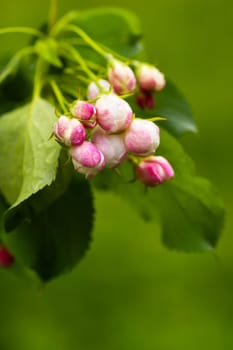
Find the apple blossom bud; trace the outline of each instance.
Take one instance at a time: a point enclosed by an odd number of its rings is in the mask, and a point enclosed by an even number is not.
[[[0,246],[0,266],[5,267],[3,268],[8,268],[12,265],[14,261],[14,257],[10,252],[7,247],[3,246]]]
[[[159,145],[160,141],[160,131],[157,125],[151,121],[138,118],[133,120],[131,124],[127,130],[125,134],[125,143],[128,151],[136,155],[141,156],[148,156],[153,154]]]
[[[86,178],[90,178],[94,176],[99,172],[105,167],[105,162],[104,157],[102,153],[95,145],[88,141],[84,141],[83,144],[77,147],[73,147],[71,148],[70,153],[75,170],[78,172],[86,175]]]
[[[122,135],[115,134],[117,135],[106,134],[104,130],[97,126],[97,128],[95,129],[91,140],[103,154],[105,159],[106,167],[111,168],[117,167],[121,162],[125,160],[127,153],[126,147]]]
[[[81,145],[84,141],[86,137],[86,132],[84,126],[76,119],[71,119],[65,116],[61,116],[55,124],[53,128],[53,132],[55,137],[57,141],[67,146],[76,146]]]
[[[152,187],[163,183],[164,181],[172,179],[174,176],[174,171],[172,167],[168,161],[163,157],[159,156],[152,156],[152,157],[142,160],[139,165],[136,166],[135,171],[136,177],[147,186],[148,186]]]
[[[129,104],[121,98],[116,95],[112,94],[103,95],[97,100],[96,105],[97,121],[102,128],[109,133],[113,133],[124,130],[129,126],[132,120],[133,113],[131,108]]]
[[[85,101],[78,100],[74,105],[71,111],[74,117],[78,118],[85,121],[86,120],[90,120],[96,112],[95,109],[94,105],[91,104]]]
[[[96,111],[95,106],[85,101],[77,101],[73,106],[71,110],[72,115],[80,120],[87,128],[91,128],[95,127],[96,123]]]
[[[110,62],[110,66],[108,72],[108,78],[115,92],[120,95],[130,93],[134,91],[136,87],[136,79],[133,71],[128,65],[115,59]]]
[[[137,69],[136,74],[139,84],[139,85],[141,89],[146,91],[151,90],[160,91],[165,87],[166,83],[164,75],[156,68],[150,65],[146,64],[141,64]]]
[[[97,97],[101,95],[101,90],[95,82],[91,82],[88,87],[87,94],[87,96],[89,100],[93,100],[97,98]],[[110,92],[111,88],[111,87],[110,83],[106,80],[102,79],[100,79],[99,78],[98,83],[101,87],[104,90],[102,91],[107,93]]]

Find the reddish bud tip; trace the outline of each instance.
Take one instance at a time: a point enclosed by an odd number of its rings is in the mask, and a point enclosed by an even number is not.
[[[7,247],[3,246],[0,246],[0,266],[4,267],[5,268],[10,268],[14,261],[14,257],[10,252]]]

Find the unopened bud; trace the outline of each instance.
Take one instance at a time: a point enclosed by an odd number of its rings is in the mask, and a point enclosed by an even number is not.
[[[88,141],[84,141],[82,145],[75,147],[71,148],[70,153],[75,170],[80,173],[85,174],[86,178],[90,178],[94,176],[99,172],[105,167],[105,162],[104,157],[102,153],[95,145]]]
[[[136,87],[136,79],[133,70],[126,64],[120,61],[113,59],[110,63],[110,65],[108,73],[108,78],[115,92],[120,95],[126,94],[130,93],[134,91]]]
[[[73,106],[71,110],[72,115],[80,120],[85,126],[89,128],[93,128],[96,124],[96,111],[95,106],[85,101],[77,101]]]
[[[111,168],[117,167],[118,165],[124,161],[127,155],[127,151],[122,135],[112,135],[106,134],[102,128],[98,127],[97,127],[92,136],[92,141],[103,154],[105,159],[106,165],[106,167]]]
[[[81,145],[84,141],[86,137],[86,132],[84,127],[81,122],[80,122],[76,119],[75,118],[71,119],[65,116],[61,116],[55,124],[53,128],[53,132],[55,137],[57,141],[67,146],[76,146]]]
[[[0,266],[1,266],[5,268],[10,268],[14,261],[14,257],[8,249],[8,248],[4,246],[0,246]]]
[[[139,85],[142,90],[149,91],[151,90],[160,91],[165,87],[166,83],[165,78],[163,73],[162,73],[156,68],[150,65],[146,64],[141,64],[137,69],[136,74]]]
[[[102,128],[109,133],[113,133],[124,130],[129,126],[132,120],[133,113],[131,108],[129,104],[124,100],[116,95],[112,94],[103,95],[97,100],[96,105],[97,121]]]
[[[101,92],[100,86],[105,94],[106,93],[110,92],[111,88],[111,87],[110,83],[106,80],[102,79],[99,79],[98,81],[99,87],[95,82],[91,82],[88,87],[87,94],[87,96],[89,100],[93,100],[100,96],[102,91]]]
[[[147,186],[153,187],[173,178],[174,176],[174,171],[172,167],[168,161],[163,157],[159,156],[154,156],[147,159],[142,160],[139,165],[136,166],[135,170],[135,174],[137,178]]]
[[[159,145],[160,141],[160,131],[157,125],[151,121],[138,118],[133,120],[131,124],[127,130],[125,134],[125,143],[128,151],[136,155],[141,156],[148,156],[153,154]]]

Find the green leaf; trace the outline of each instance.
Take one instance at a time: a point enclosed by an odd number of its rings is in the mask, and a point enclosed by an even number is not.
[[[222,202],[213,186],[207,180],[195,176],[194,166],[190,158],[186,155],[181,146],[173,137],[163,130],[161,136],[162,143],[158,153],[167,158],[171,163],[175,171],[175,178],[171,181],[163,184],[154,188],[149,188],[145,192],[145,187],[138,182],[128,183],[133,176],[133,171],[124,166],[122,170],[122,176],[110,172],[101,174],[96,178],[95,183],[98,188],[107,189],[112,189],[129,201],[134,206],[144,219],[149,220],[159,220],[161,224],[162,238],[165,245],[169,248],[188,252],[193,251],[202,251],[211,249],[215,247],[218,241],[223,226],[224,216],[224,210]]]
[[[22,202],[18,205],[5,212],[4,219],[4,226],[6,232],[10,232],[15,229],[24,221],[31,221],[31,218],[38,215],[45,210],[55,202],[67,189],[70,183],[73,171],[72,163],[67,161],[68,157],[66,150],[62,150],[61,155],[59,161],[59,165],[57,173],[56,179],[51,185],[44,188],[31,196],[26,200]]]
[[[52,38],[45,38],[47,39],[39,40],[37,41],[35,47],[36,52],[45,60],[49,63],[59,68],[61,68],[63,64],[62,63],[59,57],[58,52],[58,45],[56,41]]]
[[[141,39],[142,35],[139,21],[136,16],[129,11],[113,8],[97,8],[95,9],[89,10],[77,13],[76,18],[71,22],[81,27],[93,39],[122,55],[129,57],[138,57],[143,50]]]
[[[83,257],[89,246],[91,238],[91,233],[93,225],[94,211],[92,195],[88,181],[76,182],[71,183],[67,190],[48,207],[43,211],[36,213],[32,207],[30,218],[25,216],[25,219],[17,229],[10,234],[5,235],[5,241],[19,262],[36,273],[42,281],[46,282],[57,276],[66,272],[73,268]]]
[[[213,249],[217,244],[223,225],[224,212],[222,203],[215,188],[205,179],[196,177],[196,178],[189,177],[183,185],[176,182],[172,185],[168,186],[166,194],[161,193],[160,198],[163,202],[160,210],[160,214],[162,219],[163,241],[168,248],[179,250],[188,251],[201,251]]]
[[[223,226],[224,218],[224,207],[219,195],[213,185],[205,179],[196,176],[194,166],[190,158],[186,155],[181,146],[176,140],[165,132],[162,132],[161,136],[162,144],[160,148],[159,153],[166,157],[174,167],[176,176],[174,180],[160,187],[158,193],[158,200],[150,190],[152,203],[156,200],[161,203],[160,214],[162,220],[163,238],[164,243],[170,248],[187,251],[201,251],[211,249],[215,247],[218,241]]]
[[[145,117],[146,118],[150,118],[158,116],[165,117],[168,119],[165,121],[161,122],[161,127],[162,127],[169,131],[172,135],[177,137],[181,136],[187,132],[191,132],[196,133],[197,129],[196,124],[193,118],[191,109],[189,105],[182,94],[178,90],[173,83],[167,80],[167,84],[164,90],[154,95],[155,101],[155,108],[142,110],[135,102],[133,98],[129,100],[136,114],[136,115]]]
[[[0,119],[0,189],[7,201],[14,207],[47,185],[50,185],[56,176],[60,146],[52,139],[50,139],[52,126],[56,120],[53,106],[41,98],[37,98],[33,102],[4,115]]]

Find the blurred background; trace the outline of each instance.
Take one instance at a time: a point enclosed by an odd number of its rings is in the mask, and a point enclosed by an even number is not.
[[[232,67],[233,57],[233,2],[229,0],[155,0],[115,0],[114,5],[132,10],[140,17],[150,61],[157,63],[164,72],[175,81],[191,103],[200,131],[198,136],[187,135],[182,141],[190,154],[196,161],[198,174],[208,177],[216,185],[224,200],[227,211],[226,224],[215,255],[210,253],[189,255],[169,251],[161,245],[159,234],[152,225],[143,223],[128,205],[110,194],[100,194],[95,198],[98,212],[92,247],[87,256],[73,272],[53,282],[43,290],[39,291],[5,271],[0,270],[0,350],[69,350],[73,349],[88,350],[194,350],[198,349],[225,350],[233,349],[233,237],[232,232],[233,218],[232,163],[233,141],[232,133],[233,127],[233,71]],[[33,1],[0,0],[0,26],[21,25],[39,26],[46,18],[49,4],[47,0]],[[59,15],[74,8],[82,9],[100,6],[112,6],[113,2],[109,0],[102,1],[88,0],[83,1],[59,0]],[[25,39],[9,36],[6,40],[1,39],[0,52],[23,45]]]

